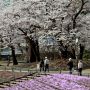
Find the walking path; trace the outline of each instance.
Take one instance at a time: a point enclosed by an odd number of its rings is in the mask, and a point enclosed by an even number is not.
[[[47,72],[47,74],[55,74],[60,73],[69,74],[69,71],[49,71],[51,72]],[[90,77],[90,69],[85,69],[87,70],[83,70],[82,74],[83,76],[87,76]],[[71,74],[78,75],[78,71],[73,71],[73,73]],[[41,72],[41,74],[44,74],[44,72]]]
[[[7,70],[5,71],[10,71],[13,72],[11,71],[16,72],[32,72],[36,71],[35,67],[34,69],[26,70]],[[69,71],[62,71],[64,70],[60,71],[55,71],[57,70],[53,71],[55,70],[48,72],[46,72],[50,74],[59,73],[69,73]],[[85,71],[84,69],[82,73],[86,75],[89,74],[90,76],[90,69],[85,69]],[[74,69],[73,74],[77,74],[79,73],[75,70]],[[38,69],[38,73],[40,73],[40,71]],[[4,71],[5,70],[0,70],[0,71]],[[41,73],[45,73],[43,71]]]

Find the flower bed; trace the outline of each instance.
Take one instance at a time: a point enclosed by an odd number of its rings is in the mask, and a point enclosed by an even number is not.
[[[17,85],[10,87],[2,89],[3,90],[90,90],[90,78],[82,76],[71,75],[65,74],[51,74],[53,75],[49,75],[40,77],[35,77],[35,79],[27,80],[23,82],[19,82]]]

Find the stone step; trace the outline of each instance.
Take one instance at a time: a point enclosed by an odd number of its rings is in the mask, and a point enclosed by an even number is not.
[[[28,78],[21,78],[21,80],[28,80]]]
[[[20,82],[12,81],[11,80],[10,84],[18,84]]]
[[[31,78],[36,76],[27,76],[27,78]]]
[[[5,88],[9,86],[6,85],[0,85],[0,88]]]
[[[12,86],[17,85],[12,83],[9,85]]]
[[[20,79],[18,79],[13,82],[17,82],[17,83],[25,81],[26,80]]]

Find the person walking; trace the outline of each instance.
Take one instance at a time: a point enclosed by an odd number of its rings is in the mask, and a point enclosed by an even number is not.
[[[46,73],[47,69],[49,73],[49,61],[47,57],[45,57],[44,64],[45,70],[44,70]]]
[[[69,58],[69,60],[68,64],[67,64],[69,69],[69,73],[72,74],[73,64],[73,62],[71,58]]]
[[[44,72],[44,63],[43,58],[40,62],[40,73],[43,69]]]
[[[78,75],[81,76],[82,76],[82,72],[83,64],[81,60],[79,60],[78,65]]]

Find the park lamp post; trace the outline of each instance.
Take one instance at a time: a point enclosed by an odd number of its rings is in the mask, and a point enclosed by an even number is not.
[[[77,70],[78,68],[78,38],[76,38],[76,54],[77,66]]]

